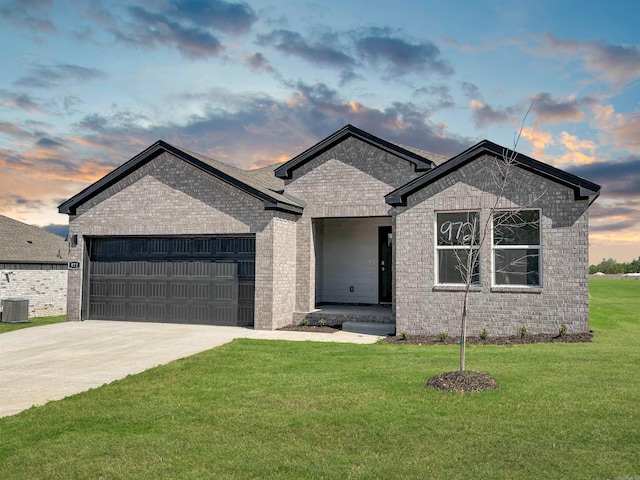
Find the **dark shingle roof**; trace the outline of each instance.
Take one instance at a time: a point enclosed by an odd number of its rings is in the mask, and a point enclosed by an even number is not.
[[[0,263],[51,263],[64,264],[67,260],[68,246],[63,237],[55,235],[37,227],[23,223],[0,214]]]
[[[275,176],[275,170],[281,166],[284,162],[274,164],[260,168],[246,171],[247,173],[253,177],[257,181],[262,183],[269,188],[275,191],[282,191],[284,188],[284,180],[280,179]]]
[[[415,147],[407,146],[402,144],[396,143],[396,145],[411,152],[415,153],[428,160],[432,161],[435,165],[439,165],[443,163],[450,158],[439,154],[438,154],[424,150]]]
[[[588,199],[591,204],[600,194],[600,186],[589,181],[524,155],[505,148],[487,140],[483,140],[430,171],[395,190],[385,196],[386,203],[392,206],[405,206],[409,196],[461,167],[471,161],[487,154],[499,157],[513,158],[516,166],[532,172],[573,189],[576,199]]]
[[[272,209],[295,213],[301,213],[305,203],[284,194],[280,191],[270,188],[274,182],[268,182],[259,175],[253,175],[249,172],[194,152],[177,147],[160,140],[145,150],[59,206],[59,212],[74,215],[77,207],[110,186],[116,183],[138,168],[164,152],[168,152],[178,158],[215,177],[264,202],[266,209]]]
[[[284,188],[284,181],[275,177],[271,166],[255,170],[244,170],[228,164],[179,147],[173,146],[175,148],[184,152],[222,172],[239,181],[258,190],[267,195],[272,195],[280,201],[291,201],[280,194]]]
[[[374,146],[413,164],[416,171],[427,171],[433,168],[436,162],[429,158],[417,152],[423,152],[416,149],[410,149],[382,139],[349,124],[338,131],[330,135],[318,143],[282,165],[275,169],[275,174],[278,178],[287,179],[292,178],[292,172],[296,169],[349,137],[354,137],[364,142]]]

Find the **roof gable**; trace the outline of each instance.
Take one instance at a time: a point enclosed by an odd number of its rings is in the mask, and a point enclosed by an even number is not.
[[[64,238],[46,231],[38,227],[26,224],[0,214],[0,263],[51,263],[62,264],[66,263],[68,248]]]
[[[264,202],[265,209],[279,210],[297,214],[302,212],[305,203],[279,192],[271,189],[273,185],[263,181],[260,177],[235,167],[187,150],[182,149],[159,140],[148,148],[59,206],[59,212],[64,214],[75,215],[77,207],[124,178],[131,173],[160,155],[167,152],[204,172],[217,178]]]
[[[413,164],[416,171],[428,171],[436,165],[434,161],[418,154],[414,149],[409,149],[382,139],[357,128],[351,125],[347,125],[277,168],[275,170],[276,177],[283,179],[291,179],[293,171],[325,152],[346,139],[352,137],[356,138]]]
[[[484,155],[513,158],[516,166],[566,186],[573,189],[576,200],[589,199],[590,204],[600,195],[600,186],[582,178],[501,146],[487,140],[483,140],[425,174],[391,192],[385,196],[386,203],[393,206],[406,206],[408,197],[423,188],[444,177],[468,163]]]

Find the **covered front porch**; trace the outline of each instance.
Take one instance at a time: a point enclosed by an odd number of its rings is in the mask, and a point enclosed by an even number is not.
[[[391,305],[393,300],[392,279],[392,217],[351,217],[349,218],[319,218],[313,220],[313,241],[315,257],[315,307],[330,304],[363,305]]]
[[[395,320],[392,305],[393,300],[392,277],[392,259],[393,237],[391,216],[380,217],[317,218],[312,221],[313,243],[313,253],[315,258],[314,295],[313,310],[305,313],[299,320],[306,318],[310,324],[318,324],[322,319],[326,325],[348,327],[350,323],[387,325],[382,330],[392,334],[395,330]]]

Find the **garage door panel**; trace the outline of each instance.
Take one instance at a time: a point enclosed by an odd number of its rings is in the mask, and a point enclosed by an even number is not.
[[[172,274],[174,277],[181,276],[189,276],[189,263],[187,262],[172,262],[171,264],[172,270]]]
[[[133,320],[142,321],[147,318],[147,305],[143,303],[129,303],[129,317]]]
[[[209,283],[194,283],[192,287],[191,293],[193,300],[204,300],[206,301],[211,300],[210,287]]]
[[[170,300],[183,300],[189,298],[189,284],[184,282],[180,282],[178,283],[172,283],[170,291]]]
[[[125,266],[124,270],[127,274],[129,276],[143,277],[147,276],[146,262],[138,261],[133,261],[129,262],[122,262]]]
[[[171,304],[169,308],[170,314],[173,319],[179,322],[183,323],[188,322],[190,317],[189,312],[189,305],[183,303],[181,304]]]
[[[163,322],[167,321],[167,304],[148,303],[146,307],[146,320],[151,321]]]
[[[152,281],[147,283],[147,297],[154,299],[163,299],[167,298],[167,282],[160,282]]]
[[[116,320],[125,320],[125,303],[111,300],[99,300],[91,304],[90,308],[92,314],[92,318],[102,318]]]
[[[109,296],[112,298],[124,298],[126,293],[126,283],[121,281],[117,281],[119,282],[112,282]]]
[[[208,305],[195,305],[191,307],[191,315],[195,322],[200,323],[205,322],[211,315],[211,307]],[[222,318],[218,320],[222,323]]]
[[[98,238],[88,239],[90,261],[89,302],[89,318],[96,319],[193,323],[252,326],[254,317],[255,275],[255,237],[206,238],[137,238],[133,239],[113,238]]]
[[[106,318],[106,306],[105,302],[94,299],[90,306],[90,318]]]
[[[110,286],[108,282],[104,281],[94,280],[92,279],[90,283],[90,295],[93,297],[109,297],[109,292]]]
[[[147,298],[147,293],[146,282],[142,281],[133,281],[129,283],[129,296],[132,298]]]
[[[246,307],[239,304],[238,311],[237,326],[248,327],[254,325],[254,311],[253,307]]]

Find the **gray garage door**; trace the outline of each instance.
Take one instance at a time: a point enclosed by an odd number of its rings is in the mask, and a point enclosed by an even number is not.
[[[255,238],[251,236],[211,236],[207,237],[113,237],[88,239],[89,273],[88,298],[85,299],[90,319],[253,326],[254,319],[255,265]]]

